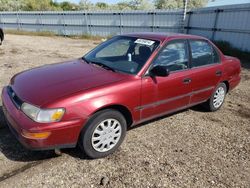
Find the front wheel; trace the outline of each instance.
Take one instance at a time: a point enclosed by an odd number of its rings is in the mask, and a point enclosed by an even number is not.
[[[220,83],[216,88],[209,100],[207,101],[206,106],[208,109],[208,110],[212,111],[216,111],[216,110],[220,109],[220,108],[224,102],[227,91],[227,87],[226,87],[225,83]]]
[[[114,152],[121,144],[125,137],[126,133],[126,121],[123,115],[119,112],[115,110],[109,109],[105,110],[95,113],[85,126],[81,134],[79,143],[81,148],[84,152],[86,154],[91,158],[101,158],[106,156]]]

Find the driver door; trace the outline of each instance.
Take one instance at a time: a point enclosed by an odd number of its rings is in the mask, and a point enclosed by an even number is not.
[[[177,110],[187,107],[189,104],[190,97],[192,90],[190,86],[191,80],[190,75],[189,64],[189,60],[188,45],[186,40],[174,40],[167,43],[159,53],[153,62],[151,68],[155,66],[163,66],[170,71],[169,75],[165,77],[151,76],[146,76],[142,78],[142,95],[141,118],[143,120],[149,119],[165,114],[170,113]]]

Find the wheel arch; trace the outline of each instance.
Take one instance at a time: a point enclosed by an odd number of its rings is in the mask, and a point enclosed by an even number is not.
[[[223,82],[226,86],[227,91],[226,91],[228,94],[230,87],[229,82],[226,80],[222,81],[222,84]]]
[[[131,112],[126,106],[119,104],[109,104],[111,105],[107,105],[100,108],[93,112],[90,116],[91,117],[96,113],[102,111],[102,110],[111,109],[119,111],[124,117],[127,123],[127,128],[129,128],[133,123],[133,117]]]

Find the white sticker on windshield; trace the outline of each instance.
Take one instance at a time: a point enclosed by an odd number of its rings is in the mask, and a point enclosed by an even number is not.
[[[146,45],[150,46],[155,43],[155,41],[143,39],[138,39],[134,42],[136,43],[144,45]]]

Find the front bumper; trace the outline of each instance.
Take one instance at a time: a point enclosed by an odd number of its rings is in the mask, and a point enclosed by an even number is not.
[[[85,121],[81,119],[77,119],[66,121],[62,121],[48,124],[35,122],[29,118],[19,109],[16,106],[12,101],[7,91],[7,87],[3,87],[2,96],[3,110],[5,117],[9,127],[12,132],[20,142],[21,144],[30,149],[39,150],[49,149],[62,148],[75,147],[77,143],[79,134],[83,125]],[[50,132],[50,134],[47,138],[41,139],[35,139],[27,138],[23,136],[22,132],[37,133]]]

